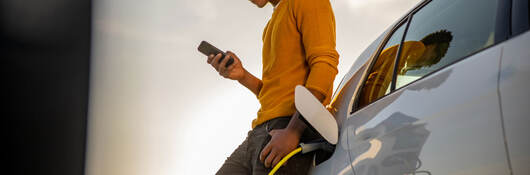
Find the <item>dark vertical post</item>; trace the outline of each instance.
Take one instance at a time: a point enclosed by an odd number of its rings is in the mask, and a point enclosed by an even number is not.
[[[77,175],[84,174],[88,100],[91,28],[91,0],[54,0],[50,1],[34,0],[1,0],[0,5],[0,52],[2,64],[2,99],[3,103],[2,112],[5,139],[2,143],[6,144],[6,171],[15,174],[63,175]]]

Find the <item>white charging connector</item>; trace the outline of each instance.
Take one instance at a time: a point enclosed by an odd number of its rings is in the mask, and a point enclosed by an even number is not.
[[[300,143],[300,147],[302,148],[302,151],[301,151],[303,154],[314,151],[320,149],[327,151],[328,151],[332,152],[334,148],[333,145],[332,145],[327,142],[316,142],[312,143]]]

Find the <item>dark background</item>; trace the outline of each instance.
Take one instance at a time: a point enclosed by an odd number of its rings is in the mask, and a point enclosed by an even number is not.
[[[3,89],[3,105],[4,131],[8,139],[3,142],[7,144],[7,166],[9,174],[38,174],[71,175],[84,174],[88,100],[90,51],[91,13],[91,0],[1,0],[0,5],[0,46],[2,65],[2,77],[6,77],[2,83]]]

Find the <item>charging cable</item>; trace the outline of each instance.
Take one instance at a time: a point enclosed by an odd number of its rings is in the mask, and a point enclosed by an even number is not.
[[[302,147],[298,147],[298,148],[291,152],[280,160],[280,162],[270,171],[268,175],[272,175],[286,162],[289,158],[302,151]]]
[[[332,151],[334,147],[328,143],[326,142],[317,142],[315,143],[310,143],[304,144],[306,143],[300,143],[300,147],[299,147],[291,152],[281,159],[279,163],[277,163],[275,167],[270,171],[268,175],[273,175],[287,160],[296,154],[300,152],[303,154],[314,151],[320,149],[322,149],[328,151]]]

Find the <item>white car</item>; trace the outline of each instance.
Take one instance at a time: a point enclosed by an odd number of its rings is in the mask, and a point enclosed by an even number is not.
[[[335,137],[335,149],[328,155],[317,153],[312,174],[389,175],[415,174],[438,175],[530,175],[530,61],[529,0],[427,0],[420,3],[385,32],[362,53],[342,80],[328,109],[333,120],[318,121],[321,114],[306,111],[319,106],[304,106],[303,101],[296,101],[297,107],[311,125],[327,139]],[[297,89],[297,99],[301,95]]]

